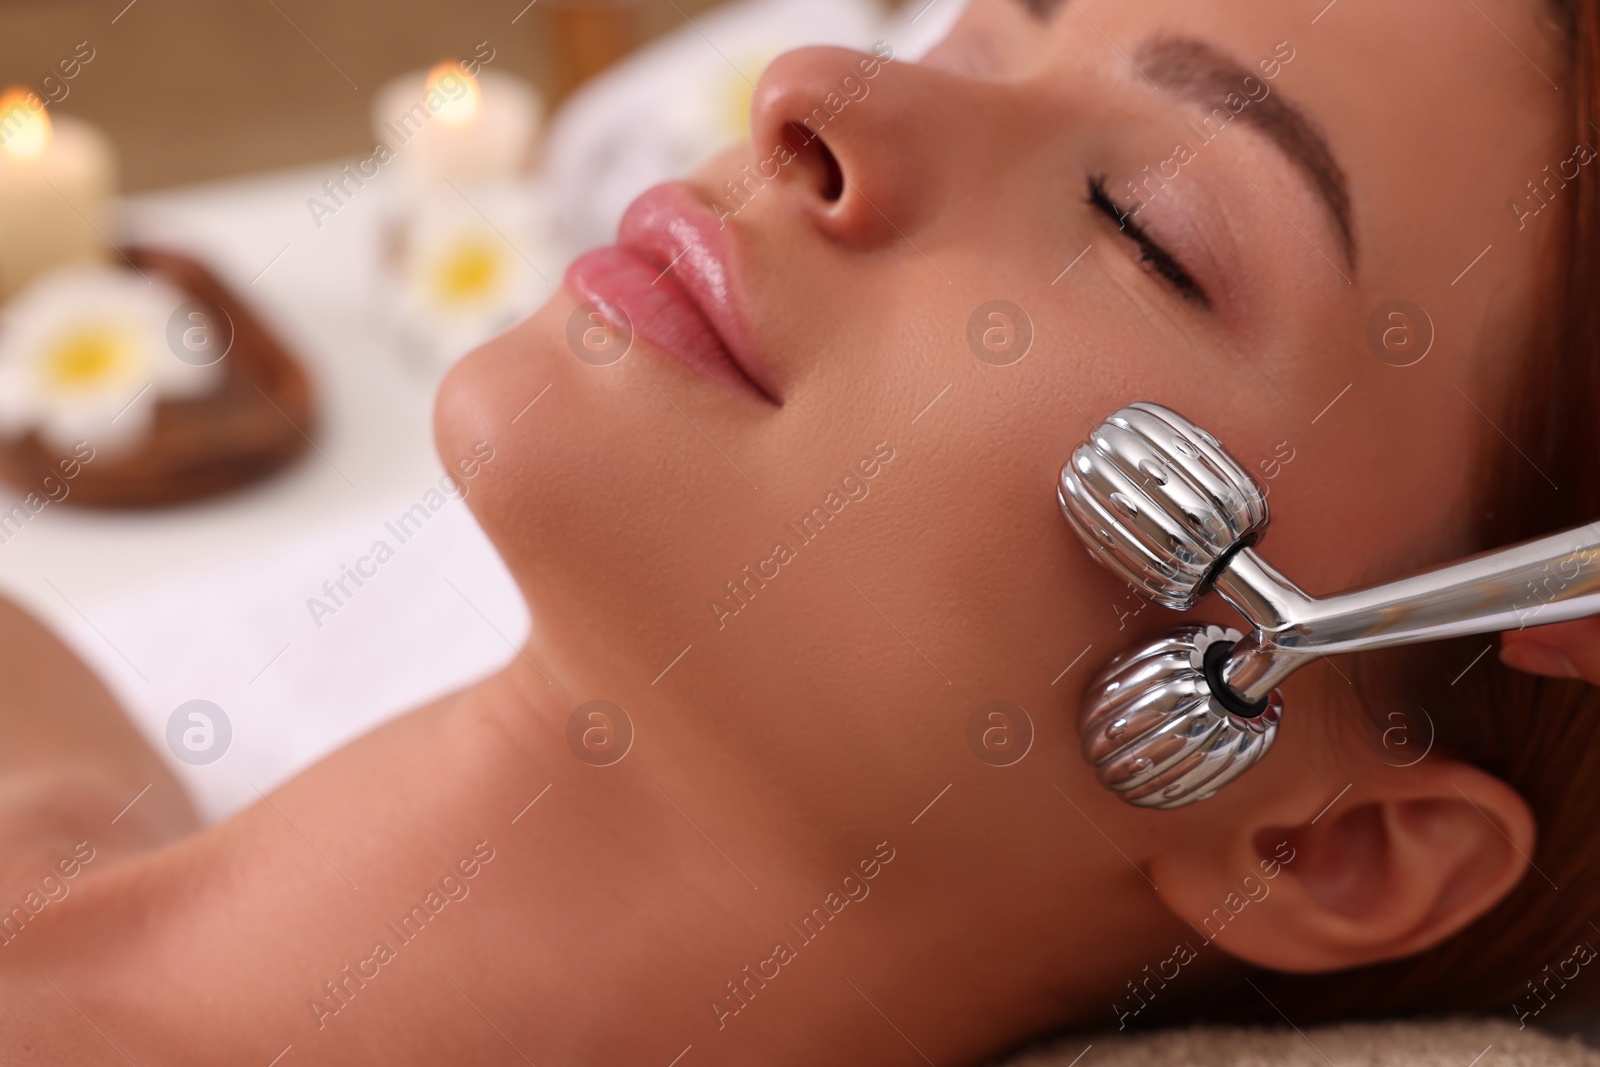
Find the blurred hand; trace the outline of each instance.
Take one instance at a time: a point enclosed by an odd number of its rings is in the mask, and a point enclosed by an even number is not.
[[[1565,678],[1581,678],[1592,684],[1600,685],[1600,616],[1563,623],[1506,632],[1502,635],[1501,661],[1512,668],[1535,674]]]

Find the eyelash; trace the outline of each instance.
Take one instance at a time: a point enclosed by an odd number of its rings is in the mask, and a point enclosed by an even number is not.
[[[1180,296],[1206,310],[1211,309],[1211,301],[1205,292],[1174,257],[1147,232],[1133,217],[1133,213],[1124,211],[1106,192],[1104,176],[1090,177],[1088,184],[1089,195],[1085,202],[1109,218],[1138,247],[1140,264],[1163,279],[1177,291]]]

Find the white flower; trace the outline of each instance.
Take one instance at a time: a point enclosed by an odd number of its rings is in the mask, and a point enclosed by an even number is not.
[[[52,271],[33,282],[0,311],[0,435],[16,437],[35,430],[47,446],[65,450],[82,440],[108,452],[134,445],[151,430],[158,400],[191,398],[212,391],[222,380],[221,366],[195,366],[178,358],[168,347],[168,322],[188,298],[173,287],[119,268],[76,266]]]
[[[526,221],[504,209],[504,200],[515,200],[514,189],[473,188],[474,204],[465,203],[456,192],[447,190],[423,201],[407,224],[401,268],[399,320],[415,339],[431,350],[430,362],[448,361],[510,327],[534,310],[550,288],[525,256],[524,248],[537,250],[539,242],[527,232]],[[497,220],[492,225],[478,210]]]
[[[428,312],[441,318],[494,319],[511,307],[524,302],[517,298],[526,292],[524,263],[509,241],[475,215],[458,214],[451,218],[423,211],[412,230],[405,263],[406,281],[412,294]]]

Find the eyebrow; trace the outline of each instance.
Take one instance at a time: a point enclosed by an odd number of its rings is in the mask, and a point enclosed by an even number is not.
[[[1348,264],[1354,266],[1356,249],[1347,181],[1325,138],[1305,115],[1277,91],[1271,90],[1258,101],[1249,89],[1254,82],[1257,94],[1266,83],[1262,78],[1203,41],[1179,36],[1161,35],[1145,41],[1137,50],[1136,69],[1158,88],[1211,109],[1213,115],[1221,110],[1225,122],[1237,118],[1264,134],[1304,174],[1328,212]],[[1238,111],[1224,104],[1230,94],[1239,94],[1247,103]]]

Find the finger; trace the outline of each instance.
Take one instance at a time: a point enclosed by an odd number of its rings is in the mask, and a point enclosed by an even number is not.
[[[1514,669],[1552,677],[1583,678],[1593,684],[1600,685],[1600,616],[1552,625],[1508,632],[1502,635],[1501,661]]]

